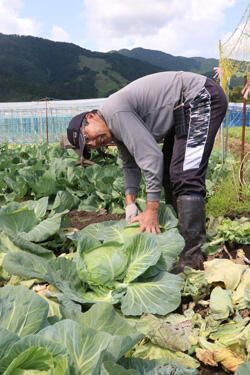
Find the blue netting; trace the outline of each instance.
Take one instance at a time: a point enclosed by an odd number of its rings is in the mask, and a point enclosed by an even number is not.
[[[0,142],[17,143],[32,143],[45,142],[47,138],[46,128],[48,124],[48,138],[49,142],[55,142],[59,141],[61,134],[65,134],[69,122],[73,116],[85,111],[99,108],[105,99],[85,99],[87,100],[63,101],[48,101],[24,103],[0,103]]]
[[[0,103],[0,142],[19,143],[37,143],[46,141],[46,122],[48,125],[48,138],[49,142],[55,142],[59,141],[61,134],[65,134],[69,122],[73,116],[84,111],[99,108],[105,99],[86,99],[88,100],[35,102],[23,103]],[[242,104],[236,104],[230,103],[228,111],[228,127],[237,127],[242,126],[243,114],[243,108]],[[248,104],[246,112],[246,126],[250,125],[250,107]],[[224,126],[226,126],[226,117],[224,121]]]
[[[228,127],[241,127],[243,122],[243,104],[239,103],[230,103],[229,105],[228,112],[227,117],[228,115]],[[250,105],[247,105],[246,108],[246,112],[245,125],[249,127],[250,125]],[[225,118],[223,123],[224,125],[225,128],[226,126],[226,118]]]

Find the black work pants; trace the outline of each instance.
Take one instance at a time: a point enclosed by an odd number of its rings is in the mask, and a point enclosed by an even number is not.
[[[164,140],[163,150],[164,158],[164,172],[163,185],[165,189],[166,195],[171,194],[176,197],[183,195],[200,195],[205,197],[206,193],[205,180],[208,163],[209,158],[213,147],[216,134],[224,118],[227,107],[227,100],[222,88],[211,79],[207,79],[203,88],[195,98],[190,103],[186,110],[186,115],[188,127],[188,135],[181,138],[177,138],[173,127]]]

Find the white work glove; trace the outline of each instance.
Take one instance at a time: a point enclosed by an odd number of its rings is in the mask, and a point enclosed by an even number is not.
[[[127,222],[129,222],[133,217],[137,216],[140,212],[135,203],[131,203],[127,205],[125,209],[126,219]]]

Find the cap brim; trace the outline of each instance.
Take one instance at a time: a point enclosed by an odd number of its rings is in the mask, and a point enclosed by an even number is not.
[[[85,137],[82,135],[81,130],[82,122],[85,116],[88,112],[84,112],[72,118],[67,129],[67,137],[69,141],[72,145],[75,148],[80,150],[80,151],[82,155],[84,150],[85,144]]]

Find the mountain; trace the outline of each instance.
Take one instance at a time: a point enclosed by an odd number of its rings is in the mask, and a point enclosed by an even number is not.
[[[130,82],[142,76],[162,71],[163,69],[152,64],[116,53],[107,53],[93,52],[70,43],[55,42],[37,37],[0,34],[0,102],[25,101],[29,101],[38,100],[45,97],[61,99],[75,99],[105,97],[121,88]]]
[[[219,66],[219,60],[214,58],[192,57],[188,58],[181,56],[174,56],[160,51],[141,48],[135,48],[131,50],[126,49],[122,49],[118,51],[111,51],[114,52],[119,53],[125,56],[146,62],[154,65],[166,71],[176,70],[189,71],[197,73],[202,74],[210,78],[214,77],[215,73],[213,68]],[[240,70],[237,71],[237,74],[232,76],[230,82],[230,89],[231,89],[237,86],[243,86],[243,76],[245,72],[249,71],[249,63],[245,62],[241,62]],[[241,70],[241,74],[239,74]]]
[[[147,49],[141,48],[135,48],[131,50],[123,49],[116,51],[124,56],[135,58],[148,63],[158,66],[158,67],[168,71],[175,70],[191,71],[192,72],[203,74],[210,77],[214,75],[213,67],[218,66],[218,60],[213,58],[209,58],[195,57],[188,58],[180,56],[174,56],[170,54],[165,53],[161,51]]]
[[[7,35],[0,33],[0,102],[27,101],[32,101],[47,97],[59,99],[77,99],[105,97],[123,87],[130,82],[142,76],[166,70],[181,70],[197,72],[212,77],[214,74],[213,67],[218,65],[218,60],[199,57],[186,58],[179,56],[173,56],[164,52],[138,48],[130,50],[125,49],[108,53],[94,52],[80,47],[71,43],[56,42],[36,37],[29,36]]]

